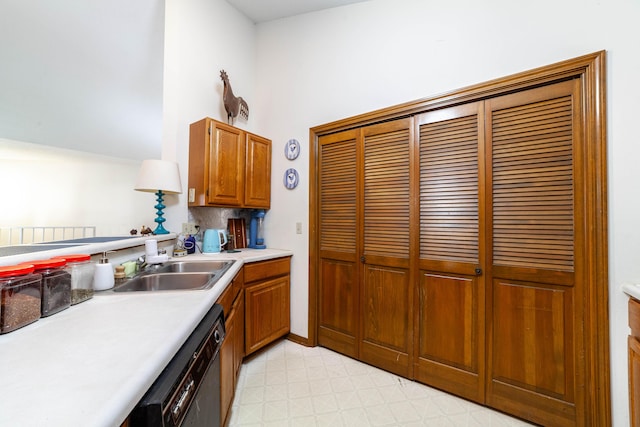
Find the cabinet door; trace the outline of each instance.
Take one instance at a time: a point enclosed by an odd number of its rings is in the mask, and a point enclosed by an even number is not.
[[[628,336],[628,358],[629,380],[629,394],[630,416],[630,426],[635,427],[640,427],[640,340],[632,336]]]
[[[362,316],[360,348],[360,360],[406,377],[410,375],[410,360],[413,325],[411,321],[413,296],[409,271],[411,246],[410,231],[412,225],[410,187],[413,121],[409,118],[367,127],[362,130],[363,179],[361,185],[360,215],[363,219],[359,233],[362,237],[361,268],[361,310]]]
[[[241,130],[219,122],[211,121],[210,134],[210,143],[208,179],[208,186],[206,195],[207,203],[211,205],[242,206],[244,195],[245,155],[245,145],[244,134]]]
[[[246,138],[245,196],[244,201],[244,205],[249,208],[253,208],[270,209],[271,170],[271,140],[248,133]]]
[[[357,208],[357,172],[358,168],[357,151],[357,131],[348,131],[320,137],[318,143],[318,215],[319,233],[318,314],[318,344],[352,357],[358,357],[358,345],[356,339],[360,323],[359,296],[359,264],[356,234],[359,224]]]
[[[225,421],[229,414],[235,391],[236,381],[234,365],[234,356],[237,326],[236,323],[236,313],[233,308],[225,320],[225,329],[226,335],[219,353],[220,361],[220,370],[221,374],[220,383],[221,388],[220,393],[221,414],[220,425],[225,425]]]
[[[420,277],[418,282],[417,327],[418,344],[416,378],[423,382],[478,402],[484,402],[484,281],[481,272],[485,267],[481,248],[484,240],[482,230],[483,218],[480,208],[482,202],[481,179],[483,160],[482,103],[474,103],[419,115],[417,130],[419,141],[420,173],[419,203],[420,207],[419,254]]]
[[[288,333],[290,329],[290,281],[288,275],[247,286],[245,290],[245,351],[247,355],[252,353]]]
[[[235,307],[236,315],[234,325],[235,329],[234,344],[234,371],[236,380],[245,355],[245,338],[244,334],[245,324],[245,313],[244,290],[241,290],[237,298]]]

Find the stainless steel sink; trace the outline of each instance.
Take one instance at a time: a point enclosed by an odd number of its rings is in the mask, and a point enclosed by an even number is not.
[[[174,261],[162,264],[157,267],[152,268],[153,272],[181,273],[186,272],[210,272],[225,271],[232,265],[234,261],[226,261],[204,260],[202,261]]]
[[[182,290],[200,290],[209,289],[219,280],[235,261],[175,261],[152,267],[147,270],[140,273],[122,284],[118,285],[114,288],[114,292],[155,291]]]
[[[206,289],[212,286],[215,282],[211,280],[216,276],[210,273],[152,273],[134,277],[121,285],[115,286],[114,291],[119,292],[144,291],[181,290],[187,290]]]

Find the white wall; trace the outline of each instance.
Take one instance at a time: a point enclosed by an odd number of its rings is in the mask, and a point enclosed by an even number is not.
[[[83,152],[9,140],[0,138],[0,185],[2,200],[0,211],[0,227],[33,226],[96,226],[96,234],[102,236],[127,235],[132,228],[139,230],[143,224],[155,229],[155,197],[153,193],[136,192],[134,188],[140,165],[140,161],[104,156]],[[165,204],[169,205],[178,202],[167,195]]]
[[[623,281],[640,281],[640,227],[638,187],[640,170],[637,166],[640,150],[635,124],[640,91],[635,81],[640,64],[638,53],[640,2],[631,0],[544,0],[526,3],[503,0],[451,0],[446,2],[431,0],[372,0],[367,2],[257,25],[257,108],[267,113],[258,117],[257,128],[274,140],[274,158],[271,217],[278,219],[267,223],[266,238],[271,245],[295,250],[292,297],[292,332],[306,336],[307,318],[307,271],[305,263],[308,257],[308,131],[310,127],[380,108],[429,96],[601,50],[607,50],[607,76],[609,199],[611,375],[613,419],[615,427],[628,425],[628,404],[626,337],[627,333],[627,298],[619,288]],[[301,159],[289,163],[280,153],[285,142],[292,137],[299,139],[303,147]],[[281,175],[291,164],[299,170],[302,188],[292,191],[282,188]],[[293,222],[305,220],[304,236],[296,236]]]
[[[0,111],[0,137],[15,140],[132,159],[158,158],[160,154],[162,112],[164,0],[104,0],[85,2],[73,0],[3,0],[0,4]]]
[[[181,223],[188,220],[187,203],[189,125],[205,117],[209,117],[226,122],[226,114],[222,101],[223,84],[220,78],[220,70],[224,69],[228,73],[234,93],[247,101],[250,109],[249,120],[236,119],[234,126],[259,133],[253,126],[262,112],[254,108],[255,92],[255,27],[251,21],[223,0],[165,0],[165,47],[163,133],[162,158],[179,161],[184,192],[180,197],[180,205],[166,210],[167,225],[170,230],[181,230]]]

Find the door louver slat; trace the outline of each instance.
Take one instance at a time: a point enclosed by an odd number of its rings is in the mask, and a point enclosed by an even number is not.
[[[420,125],[420,257],[438,260],[465,262],[478,262],[478,154],[477,117],[473,115],[434,123]]]
[[[497,111],[492,113],[493,201],[493,264],[498,265],[573,271],[574,233],[573,193],[572,108],[570,96]]]
[[[389,256],[404,258],[409,258],[409,190],[409,133],[408,129],[404,129],[378,135],[372,135],[365,138],[364,152],[365,158],[364,165],[364,211],[364,254],[369,255]]]
[[[355,165],[356,159],[356,140],[351,140],[340,143],[323,145],[320,149],[320,163],[322,167],[320,173],[320,209],[320,249],[325,250],[355,253],[356,237],[356,169]]]

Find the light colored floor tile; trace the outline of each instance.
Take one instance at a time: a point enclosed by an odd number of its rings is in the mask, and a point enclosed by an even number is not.
[[[246,360],[241,369],[230,419],[229,427],[322,427],[326,426],[367,427],[526,427],[530,424],[419,383],[405,379],[321,347],[309,348],[287,340],[283,340]]]

